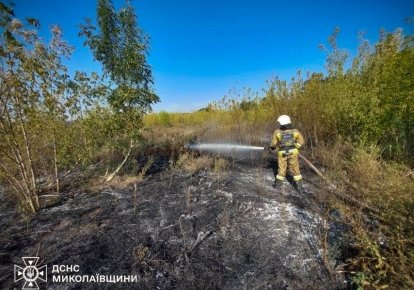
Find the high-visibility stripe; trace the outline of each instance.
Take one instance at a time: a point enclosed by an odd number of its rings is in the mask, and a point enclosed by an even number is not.
[[[281,142],[281,136],[282,138],[281,133],[277,133],[276,136],[279,142],[280,140]]]
[[[302,176],[300,175],[295,175],[297,176],[293,176],[293,179],[296,181],[302,180]]]
[[[297,149],[299,149],[302,145],[298,143],[296,143],[294,144]]]
[[[279,175],[277,175],[276,178],[278,180],[284,181],[285,177],[283,177]]]

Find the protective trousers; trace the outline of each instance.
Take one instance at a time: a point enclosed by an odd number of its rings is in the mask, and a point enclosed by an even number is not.
[[[284,181],[286,174],[287,170],[289,170],[295,181],[298,182],[302,180],[302,178],[299,167],[299,163],[298,158],[299,152],[295,152],[289,155],[285,156],[281,154],[278,154],[278,173],[276,177],[276,179],[280,181]]]

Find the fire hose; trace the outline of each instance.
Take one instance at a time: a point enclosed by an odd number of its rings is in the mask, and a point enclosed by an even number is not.
[[[369,210],[377,214],[381,212],[377,209],[372,207],[365,203],[364,203],[345,193],[339,193],[333,189],[336,189],[336,186],[330,181],[318,170],[316,166],[311,163],[306,157],[301,154],[299,154],[299,156],[311,169],[329,185],[328,191],[331,193],[344,200],[346,200],[361,207]],[[271,147],[264,147],[264,150],[268,150],[269,152],[275,148]]]

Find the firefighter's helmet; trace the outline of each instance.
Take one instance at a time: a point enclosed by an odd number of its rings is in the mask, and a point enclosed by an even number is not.
[[[281,126],[288,125],[286,124],[291,124],[291,121],[289,116],[285,115],[281,115],[277,120]]]

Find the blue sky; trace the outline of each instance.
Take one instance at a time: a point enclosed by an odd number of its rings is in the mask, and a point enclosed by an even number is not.
[[[414,16],[414,1],[403,0],[397,1],[365,1],[361,0],[337,1],[321,1],[231,0],[131,0],[138,15],[139,26],[150,36],[151,52],[148,60],[153,70],[156,91],[162,101],[154,106],[154,110],[181,111],[189,111],[199,109],[214,100],[220,99],[232,89],[240,90],[244,86],[260,92],[266,85],[266,81],[276,76],[288,80],[300,69],[304,72],[311,71],[324,71],[325,55],[317,46],[325,42],[336,26],[340,27],[339,45],[354,53],[358,44],[358,32],[363,31],[367,39],[374,43],[381,28],[392,31],[399,27],[412,32],[413,26],[406,25],[405,18]],[[76,48],[71,60],[67,62],[69,70],[100,71],[100,64],[94,61],[89,49],[83,46],[83,40],[78,37],[79,25],[85,17],[95,18],[95,0],[15,0],[15,12],[19,18],[30,16],[39,19],[42,26],[41,33],[47,38],[49,25],[57,24],[61,26],[65,39]],[[125,0],[112,0],[118,9],[124,4]]]

